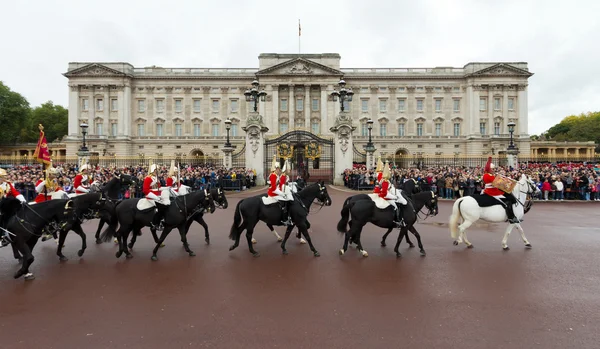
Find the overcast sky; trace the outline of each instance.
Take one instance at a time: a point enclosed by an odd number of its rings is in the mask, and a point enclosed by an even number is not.
[[[139,67],[154,65],[166,67],[257,67],[259,53],[298,53],[298,19],[302,19],[302,53],[340,53],[342,68],[369,67],[407,67],[462,66],[473,61],[526,61],[534,75],[529,81],[529,134],[539,134],[568,115],[600,110],[600,1],[510,0],[362,1],[283,1],[202,1],[108,0],[96,1],[2,0],[0,15],[0,79],[12,89],[22,94],[35,106],[49,100],[67,107],[68,101],[67,80],[63,75],[70,61],[124,61]]]

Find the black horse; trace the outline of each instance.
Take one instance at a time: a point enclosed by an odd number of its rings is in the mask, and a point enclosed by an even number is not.
[[[100,189],[107,201],[105,204],[104,210],[110,214],[110,218],[100,214],[100,219],[97,230],[95,234],[96,243],[99,244],[103,242],[100,238],[100,233],[105,223],[106,224],[115,224],[110,228],[116,232],[118,221],[110,219],[115,215],[115,209],[118,202],[120,202],[119,195],[124,189],[134,185],[138,186],[140,181],[137,177],[125,174],[115,175],[115,176],[105,184]]]
[[[15,280],[24,275],[26,280],[34,279],[33,274],[29,272],[29,268],[34,260],[32,252],[34,247],[48,225],[54,225],[62,231],[66,231],[70,230],[75,221],[74,201],[65,199],[51,200],[34,205],[22,204],[17,199],[7,198],[3,198],[0,204],[0,211],[8,215],[6,222],[5,229],[10,232],[13,249],[18,260],[17,252],[23,256],[21,268],[14,275]]]
[[[345,234],[344,244],[343,247],[339,252],[341,256],[347,251],[350,238],[355,244],[365,258],[368,254],[363,248],[360,239],[362,228],[369,222],[377,226],[389,229],[382,240],[382,244],[389,233],[395,226],[394,220],[395,214],[392,206],[382,209],[377,208],[375,202],[367,196],[367,199],[353,201],[344,204],[341,213],[341,218],[337,226],[338,231]],[[428,215],[437,215],[438,211],[437,196],[432,192],[422,192],[413,195],[413,197],[403,209],[402,213],[406,226],[401,228],[394,251],[399,258],[401,255],[398,249],[403,236],[410,230],[417,239],[421,255],[426,254],[421,241],[420,235],[414,227],[417,220],[417,214],[425,205],[429,210]],[[346,230],[349,223],[351,230]],[[349,221],[349,217],[353,218]]]
[[[181,240],[186,251],[191,256],[196,255],[189,247],[186,236],[187,232],[185,229],[187,220],[201,210],[206,210],[213,214],[215,207],[214,202],[211,195],[204,191],[196,191],[188,194],[172,198],[169,206],[165,208],[164,221],[164,228],[159,239],[154,231],[152,233],[154,240],[157,244],[153,252],[152,260],[157,260],[157,252],[163,242],[172,229],[177,228],[181,236]],[[128,249],[127,241],[130,233],[134,232],[129,248],[132,248],[134,244],[139,231],[144,227],[151,227],[157,208],[153,207],[142,211],[138,210],[136,206],[139,201],[144,199],[131,199],[120,202],[116,207],[116,216],[120,225],[119,229],[116,233],[109,227],[102,233],[101,238],[104,242],[110,241],[115,234],[119,243],[119,251],[115,254],[118,259],[124,252],[127,258],[133,258]]]
[[[402,190],[406,193],[409,198],[412,198],[413,194],[416,194],[422,191],[420,185],[418,185],[417,181],[411,178],[400,185],[399,185],[398,189]]]
[[[231,228],[229,238],[236,242],[230,247],[230,251],[238,247],[242,232],[246,229],[246,235],[250,252],[256,257],[260,254],[254,250],[252,240],[253,230],[258,222],[262,221],[271,226],[278,225],[282,225],[282,211],[279,203],[268,205],[264,205],[262,201],[263,194],[240,200],[237,205],[234,216],[234,221]],[[294,200],[290,203],[289,212],[294,225],[288,226],[281,246],[283,254],[288,254],[285,245],[295,225],[305,238],[315,257],[320,255],[313,245],[307,230],[308,226],[307,216],[312,202],[316,199],[329,207],[332,202],[323,181],[306,186],[303,190],[294,195]]]

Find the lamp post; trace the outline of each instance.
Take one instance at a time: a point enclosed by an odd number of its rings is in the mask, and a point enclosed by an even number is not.
[[[513,141],[513,135],[516,124],[512,121],[507,124],[509,133],[510,135],[510,140],[508,148],[508,150],[512,150],[516,149],[516,148]]]
[[[510,136],[509,146],[508,144],[507,151],[507,158],[508,166],[513,168],[517,167],[517,161],[518,149],[515,145],[513,139],[513,135],[515,128],[516,124],[512,121],[507,124]]]
[[[263,90],[262,89],[259,93],[258,87],[259,89],[259,84],[257,80],[255,79],[252,83],[252,88],[245,91],[244,94],[248,102],[254,101],[254,112],[257,112],[258,104],[259,97],[264,103],[267,93]]]
[[[366,123],[367,123],[368,133],[368,141],[364,148],[367,154],[367,168],[370,169],[374,167],[374,155],[373,155],[376,149],[373,144],[372,141],[372,133],[373,123],[374,123],[372,119],[368,119]]]
[[[227,133],[226,136],[226,140],[225,147],[231,147],[230,138],[230,132],[232,121],[228,118],[227,118],[224,123],[225,123]]]
[[[83,136],[83,143],[81,148],[80,149],[81,152],[87,152],[88,150],[87,146],[86,145],[86,137],[88,125],[88,124],[84,122],[80,124],[81,131]]]
[[[340,99],[340,112],[344,112],[344,102],[346,101],[351,102],[353,97],[354,93],[351,88],[346,89],[346,83],[343,79],[341,80],[340,80],[338,84],[340,88],[340,90],[339,91],[335,90],[331,93],[332,98],[333,96],[333,101],[337,101],[338,96]]]

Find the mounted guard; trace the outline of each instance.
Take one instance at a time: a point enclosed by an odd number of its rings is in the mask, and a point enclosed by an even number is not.
[[[20,192],[15,189],[11,182],[7,180],[8,174],[6,170],[0,167],[0,200],[6,197],[11,198],[15,198],[19,200],[22,204],[26,204],[26,200]],[[0,233],[1,247],[7,246],[11,241],[10,237],[5,229],[8,218],[4,213],[5,212],[0,212]]]
[[[154,206],[154,207],[158,208],[153,220],[152,227],[159,230],[163,220],[164,220],[164,214],[170,204],[169,191],[163,194],[164,190],[171,189],[167,187],[162,188],[158,176],[158,165],[152,163],[149,168],[149,173],[145,178],[143,184],[143,191],[146,200],[140,200],[138,209],[143,210]]]
[[[289,215],[288,204],[288,200],[293,200],[293,198],[287,198],[286,194],[280,189],[280,179],[282,172],[279,162],[277,161],[277,157],[274,157],[272,162],[271,173],[269,176],[269,188],[267,192],[268,198],[277,201],[279,201],[282,209],[283,216],[287,220],[281,222],[285,225],[292,225],[291,219]],[[267,204],[272,201],[267,201],[267,203],[263,199],[263,203]]]
[[[90,191],[89,176],[89,171],[91,170],[91,166],[87,163],[83,163],[83,161],[79,168],[79,173],[75,176],[73,186],[75,190],[76,195],[85,194]]]
[[[178,191],[181,185],[179,174],[179,169],[176,165],[175,167],[175,162],[176,161],[172,160],[169,172],[169,176],[166,181],[166,185],[171,188],[176,193],[178,193]]]
[[[493,197],[503,203],[505,208],[509,223],[515,224],[522,222],[515,216],[514,207],[517,203],[516,199],[511,193],[516,184],[516,181],[500,175],[495,175],[495,166],[492,162],[492,157],[489,157],[484,169],[483,181],[485,185],[484,187],[483,194]]]
[[[381,155],[380,157],[379,155],[377,165],[375,171],[376,175],[376,179],[374,185],[374,189],[373,193],[378,194],[380,194],[379,193],[381,189],[381,184],[383,173],[383,169],[384,165],[381,159]]]
[[[58,170],[51,165],[49,165],[46,170],[46,179],[40,179],[37,181],[35,189],[38,194],[33,202],[39,203],[53,199],[53,194],[64,190],[58,185],[56,177]]]
[[[390,167],[387,160],[383,169],[382,175],[381,188],[379,194],[379,196],[388,202],[392,205],[395,211],[395,222],[398,227],[403,227],[405,226],[401,211],[395,203],[399,203],[405,207],[408,203],[404,197],[402,196],[401,191],[397,191],[393,185],[390,180],[391,176],[391,172]]]

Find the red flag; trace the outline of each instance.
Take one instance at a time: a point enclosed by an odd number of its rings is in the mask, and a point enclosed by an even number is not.
[[[33,156],[38,162],[43,163],[47,165],[51,165],[51,159],[44,131],[43,132],[43,127],[40,123],[39,127],[40,131],[40,137]]]

